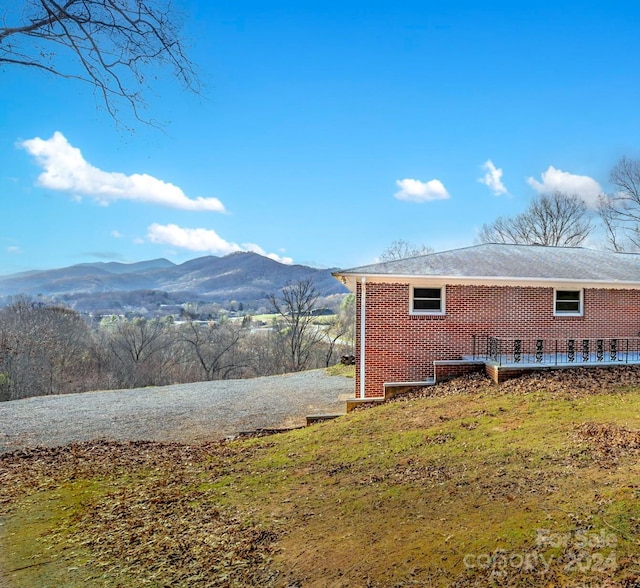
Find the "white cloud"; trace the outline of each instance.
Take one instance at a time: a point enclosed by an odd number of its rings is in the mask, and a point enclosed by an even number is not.
[[[405,201],[418,202],[424,202],[444,199],[448,199],[450,196],[444,186],[439,180],[435,179],[425,182],[414,179],[395,180],[400,190],[394,194],[395,198]]]
[[[185,210],[224,212],[224,205],[216,198],[188,198],[179,187],[146,174],[133,174],[128,176],[122,173],[102,171],[87,162],[79,149],[71,146],[61,132],[55,132],[48,141],[37,137],[20,143],[36,160],[44,171],[38,178],[38,184],[52,190],[69,192],[76,196],[86,196],[91,197],[100,204],[105,205],[117,200],[131,200]]]
[[[11,254],[21,254],[22,252],[21,248],[18,246],[8,246],[6,249],[7,252]]]
[[[112,232],[111,230],[111,236],[115,238],[122,238],[123,236],[121,232],[117,230],[113,230]]]
[[[576,194],[591,208],[597,208],[599,196],[602,192],[602,188],[598,182],[589,176],[577,175],[562,171],[550,165],[546,172],[542,172],[541,176],[542,182],[538,181],[532,177],[527,178],[527,182],[537,193],[549,193],[555,191],[560,191],[569,194]]]
[[[478,178],[478,182],[484,184],[490,188],[494,195],[498,196],[502,194],[507,194],[508,192],[502,181],[503,170],[500,168],[496,168],[491,160],[487,160],[482,166],[482,169],[486,171],[484,177]]]
[[[258,245],[251,243],[238,244],[224,240],[213,229],[195,228],[184,228],[174,224],[162,225],[155,223],[148,227],[147,238],[153,243],[169,245],[193,251],[205,252],[216,255],[225,255],[239,251],[251,251],[267,257],[281,263],[292,264],[294,259],[288,257],[283,257],[274,253],[267,253]]]
[[[259,245],[251,243],[242,243],[242,251],[250,251],[266,257],[275,261],[285,264],[289,265],[293,264],[294,260],[290,257],[286,256],[281,256],[275,253],[268,253],[263,249]]]

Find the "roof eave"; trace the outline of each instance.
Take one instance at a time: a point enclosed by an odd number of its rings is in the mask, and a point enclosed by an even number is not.
[[[357,273],[336,271],[331,274],[354,292],[356,288],[356,284],[364,279],[368,283],[407,283],[419,285],[423,284],[434,285],[470,285],[523,287],[528,286],[556,287],[578,286],[582,288],[617,289],[640,289],[640,281],[603,280],[563,278],[559,277],[550,278],[500,276],[457,276],[435,275],[391,274]]]

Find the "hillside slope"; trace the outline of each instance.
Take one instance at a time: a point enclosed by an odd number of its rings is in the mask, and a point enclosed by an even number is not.
[[[637,586],[640,565],[637,547],[640,536],[640,369],[620,368],[532,376],[497,387],[478,377],[460,379],[385,405],[291,433],[223,444],[182,445],[97,443],[0,456],[0,510],[4,515],[0,529],[0,566],[15,586],[83,586],[99,580],[101,585],[386,587],[391,586]]]

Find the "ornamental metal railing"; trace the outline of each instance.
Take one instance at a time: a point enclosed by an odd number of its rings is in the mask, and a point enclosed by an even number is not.
[[[607,338],[559,338],[555,339],[501,338],[488,336],[485,345],[475,336],[473,340],[473,351],[474,357],[482,357],[495,362],[499,365],[528,364],[553,365],[608,363],[640,363],[640,338],[611,337]]]

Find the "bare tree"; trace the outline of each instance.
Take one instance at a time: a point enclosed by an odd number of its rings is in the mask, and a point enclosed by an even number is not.
[[[341,321],[339,316],[334,316],[325,324],[322,330],[323,340],[325,344],[325,359],[324,366],[328,367],[336,361],[335,355],[336,351],[344,347],[342,344],[341,346],[342,338],[346,336],[350,327],[342,321]]]
[[[607,242],[612,250],[618,252],[626,251],[637,249],[638,245],[635,245],[635,241],[640,239],[629,238],[626,234],[627,230],[623,230],[623,224],[618,217],[618,215],[612,204],[611,198],[604,194],[600,196],[598,204],[598,212],[604,228]],[[634,237],[634,231],[631,231],[631,237]]]
[[[81,391],[86,390],[87,374],[92,372],[93,360],[88,352],[92,346],[92,337],[87,325],[78,313],[68,308],[42,305],[26,297],[22,297],[0,311],[0,393],[6,400],[41,395]]]
[[[330,366],[335,359],[336,352],[353,354],[354,350],[355,324],[355,294],[351,293],[344,297],[338,313],[330,318],[325,324],[322,333],[326,345],[325,352],[325,367]]]
[[[407,241],[400,239],[399,240],[395,240],[384,250],[380,256],[380,261],[385,262],[403,259],[431,253],[435,250],[423,244],[417,245]]]
[[[345,328],[345,332],[342,338],[347,344],[353,348],[355,341],[356,305],[356,297],[354,293],[350,293],[342,300],[339,312],[339,319]]]
[[[616,188],[616,192],[600,196],[599,212],[607,233],[608,240],[613,249],[617,251],[627,250],[637,250],[640,246],[640,160],[634,160],[623,156],[610,172],[609,180]]]
[[[242,333],[242,326],[233,324],[229,321],[223,321],[218,323],[212,322],[204,324],[189,320],[180,330],[180,339],[187,345],[206,380],[226,379],[244,367],[236,352]]]
[[[553,246],[578,246],[586,240],[593,228],[589,216],[588,208],[582,199],[576,194],[569,195],[558,191],[548,194],[542,194],[534,198],[527,210],[517,216],[510,218],[500,217],[491,224],[483,226],[478,236],[478,241],[482,243],[505,243]]]
[[[148,320],[140,317],[129,320],[116,317],[102,320],[101,329],[106,339],[106,345],[116,362],[114,370],[116,379],[116,385],[120,387],[132,387],[165,384],[164,375],[172,359],[171,355],[164,354],[175,343],[168,333],[169,323],[165,320],[156,319]]]
[[[142,89],[152,79],[156,77],[158,67],[168,66],[185,88],[194,91],[199,90],[199,81],[194,66],[186,56],[184,40],[181,36],[179,14],[171,8],[170,0],[24,0],[11,8],[6,2],[0,20],[0,65],[25,66],[65,78],[80,80],[92,85],[110,115],[118,120],[118,104],[125,101],[140,121],[140,107],[145,105]]]
[[[287,369],[291,371],[301,371],[307,368],[314,349],[317,344],[322,338],[322,332],[314,324],[314,313],[319,296],[318,291],[311,280],[307,279],[285,286],[281,291],[280,295],[273,294],[268,297],[274,312],[279,316],[274,322],[275,331],[280,340],[284,350],[284,357]]]
[[[275,331],[267,329],[260,329],[251,333],[241,341],[240,352],[244,362],[248,368],[246,375],[264,376],[281,374],[287,371],[285,366],[284,355],[284,351],[281,339]]]
[[[57,306],[40,308],[37,319],[40,339],[45,333],[47,360],[46,365],[49,373],[48,382],[49,392],[54,394],[87,390],[86,385],[91,379],[90,375],[93,365],[89,352],[93,344],[91,333],[87,325],[79,313],[68,308]]]

